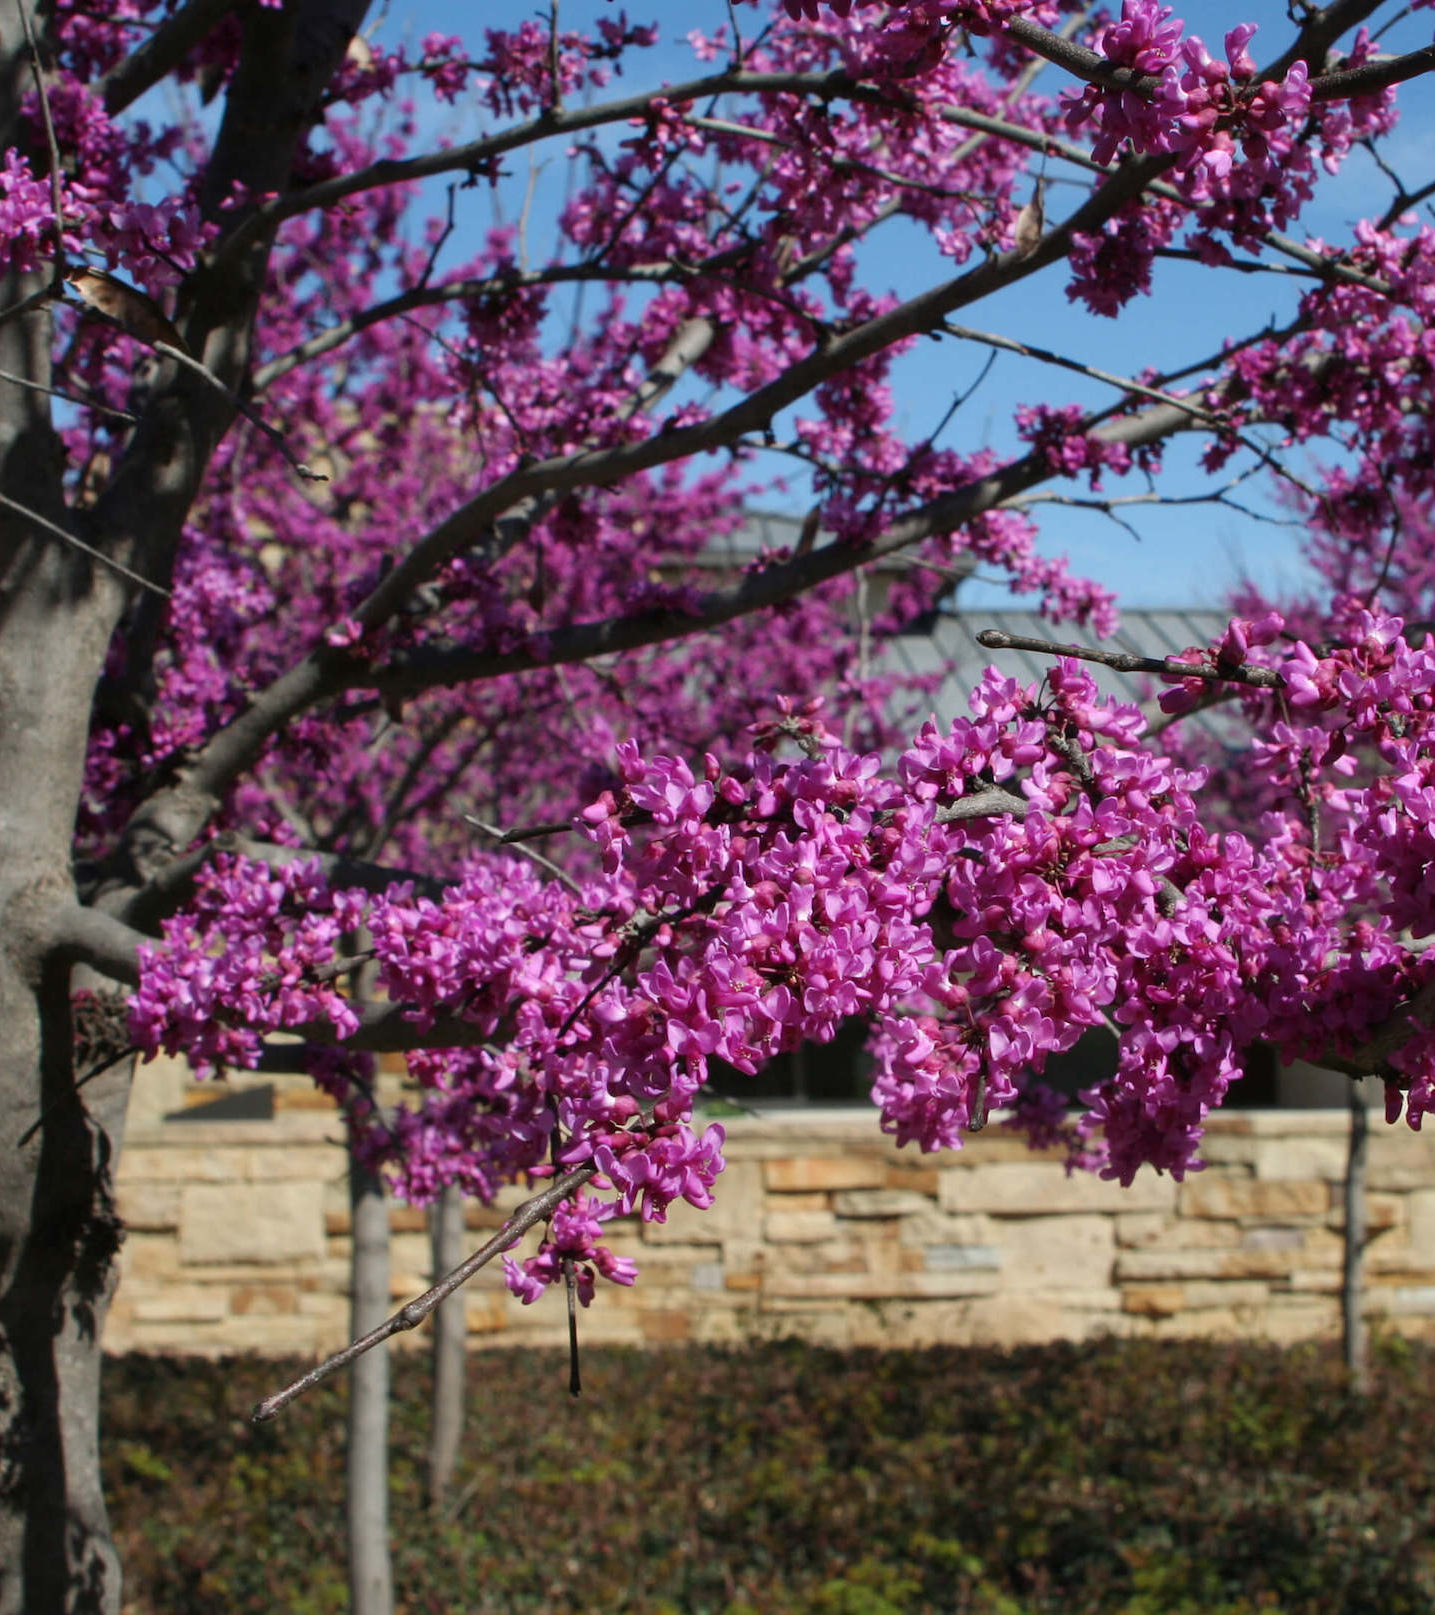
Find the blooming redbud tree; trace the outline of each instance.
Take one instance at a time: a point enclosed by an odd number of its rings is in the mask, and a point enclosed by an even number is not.
[[[1417,943],[1434,928],[1435,670],[1423,560],[1403,542],[1431,509],[1434,234],[1397,178],[1382,210],[1336,244],[1306,237],[1299,218],[1320,184],[1396,128],[1396,86],[1435,67],[1430,48],[1389,49],[1379,0],[1334,0],[1269,42],[1235,14],[1214,51],[1152,0],[1126,0],[1118,17],[1051,0],[716,7],[676,83],[648,65],[662,31],[604,8],[590,30],[559,15],[394,46],[354,0],[0,0],[0,208],[0,936],[0,1103],[11,1153],[0,1191],[0,1614],[120,1607],[96,1469],[98,1344],[120,1235],[111,1194],[132,1050],[184,1052],[201,1071],[262,1064],[273,1033],[300,1036],[316,1080],[345,1102],[366,1158],[413,1198],[535,1179],[541,1192],[492,1249],[525,1301],[570,1278],[581,1297],[637,1276],[604,1242],[606,1222],[721,1195],[722,1131],[693,1120],[713,1060],[747,1071],[860,1015],[872,1025],[877,1123],[914,1148],[956,1147],[992,1106],[1092,1170],[1188,1172],[1252,1041],[1386,1080],[1391,1119],[1435,1108],[1435,975]],[[885,671],[881,652],[977,563],[1062,618],[1113,624],[1113,598],[1040,548],[1030,496],[1047,483],[1158,474],[1165,442],[1203,433],[1207,479],[1269,474],[1302,499],[1333,595],[1291,615],[1246,608],[1220,641],[1165,667],[1161,717],[1104,697],[1074,660],[1031,688],[990,672],[963,717],[920,727],[922,687]],[[1025,280],[1119,322],[1171,257],[1196,258],[1215,289],[1281,267],[1290,306],[1165,369],[1116,374],[955,322],[966,309]],[[1012,455],[903,429],[890,366],[922,338],[1008,347],[1111,388],[1109,406],[1088,410],[1034,380]],[[1206,811],[1182,713],[1233,696],[1249,731],[1244,826]],[[1039,1085],[1043,1062],[1099,1023],[1119,1029],[1119,1066],[1072,1117]],[[811,510],[791,548],[728,556],[727,543],[779,462]],[[874,278],[868,244],[895,226],[927,242],[929,289],[902,299]],[[413,1095],[395,1115],[374,1106],[370,1061],[405,1050]],[[870,611],[862,576],[900,553],[909,565]],[[474,121],[471,137],[434,137],[435,109]],[[1303,478],[1292,452],[1320,440],[1327,469]],[[541,852],[502,833],[556,827]]]

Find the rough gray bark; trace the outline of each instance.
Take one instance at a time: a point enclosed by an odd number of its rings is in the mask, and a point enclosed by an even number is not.
[[[1368,1112],[1361,1082],[1355,1081],[1350,1086],[1349,1105],[1350,1118],[1348,1158],[1344,1189],[1344,1239],[1341,1299],[1342,1303],[1344,1358],[1352,1389],[1364,1396],[1370,1389],[1368,1330],[1363,1312],[1364,1292],[1364,1253],[1368,1235],[1368,1210],[1366,1192],[1368,1146]]]
[[[439,1306],[434,1314],[432,1415],[427,1460],[427,1493],[430,1506],[441,1509],[451,1482],[461,1442],[464,1418],[466,1347],[465,1296],[461,1290]],[[430,1226],[434,1283],[458,1265],[464,1256],[464,1204],[461,1189],[449,1185],[430,1209]]]
[[[115,1284],[120,1227],[111,1195],[129,1086],[125,1064],[75,1092],[74,965],[95,952],[82,937],[70,839],[80,794],[90,714],[113,632],[134,603],[131,590],[116,574],[6,507],[0,516],[0,1093],[0,1615],[118,1615],[120,1582],[100,1485],[97,1448],[101,1329]],[[90,511],[68,510],[63,488],[64,459],[44,393],[19,385],[0,386],[0,494],[161,584],[172,572],[181,526],[230,413],[222,397],[168,364],[163,367],[107,489]],[[241,69],[226,101],[222,133],[208,176],[211,208],[240,180],[254,190],[286,188],[295,145],[365,8],[359,0],[302,0],[278,10],[248,7]],[[177,315],[189,345],[227,386],[240,385],[249,360],[249,334],[268,256],[267,238],[218,275],[193,277]],[[17,113],[31,74],[18,0],[0,0],[0,147],[29,145]],[[0,369],[41,386],[50,382],[51,310],[41,297],[33,307],[0,323]],[[0,310],[43,292],[52,266],[37,274],[0,276]],[[144,699],[146,670],[137,657],[136,696]],[[49,156],[32,153],[42,173]]]
[[[393,1615],[393,1593],[388,1520],[388,1405],[391,1368],[386,1344],[361,1357],[351,1368],[346,1473],[346,1515],[351,1613],[355,1615]],[[350,1195],[352,1226],[352,1261],[351,1338],[357,1338],[383,1322],[389,1311],[389,1209],[381,1180],[350,1154]]]

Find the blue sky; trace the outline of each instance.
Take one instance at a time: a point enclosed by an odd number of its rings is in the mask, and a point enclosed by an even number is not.
[[[1153,298],[1137,301],[1116,321],[1090,317],[1065,297],[1066,272],[1058,265],[964,314],[969,325],[1043,346],[1119,374],[1193,360],[1218,349],[1223,339],[1290,315],[1304,281],[1213,273],[1189,264],[1158,263]],[[1044,551],[1068,553],[1075,571],[1102,580],[1131,606],[1214,605],[1245,575],[1277,595],[1297,589],[1304,578],[1297,528],[1249,519],[1221,507],[1195,505],[1182,508],[1139,507],[1129,515],[1139,539],[1095,513],[1049,508],[1040,512]],[[1110,388],[1003,354],[942,439],[955,448],[1013,447],[1012,410],[1020,403],[1106,402]],[[948,341],[919,343],[893,371],[900,421],[915,437],[931,429],[954,395],[975,381],[987,352]],[[726,20],[726,5],[708,0],[669,9],[629,2],[633,21],[659,21],[665,39],[657,50],[640,54],[621,87],[631,89],[700,72],[684,36],[695,26],[712,33]],[[455,6],[442,0],[394,0],[377,27],[380,39],[418,41],[428,31],[475,34],[485,26],[513,27],[526,15],[547,20],[548,6]],[[1293,234],[1344,242],[1357,218],[1382,206],[1389,189],[1367,156],[1356,152],[1339,179],[1325,183]],[[901,224],[880,234],[864,251],[864,279],[871,287],[909,294],[951,275],[951,266],[916,229]],[[1276,54],[1290,36],[1283,0],[1193,3],[1180,10],[1216,53],[1226,28],[1250,19],[1263,25],[1252,49],[1259,60]],[[1402,91],[1403,122],[1386,152],[1408,186],[1428,178],[1435,128],[1429,80],[1419,80]],[[1196,463],[1201,444],[1193,439],[1168,451],[1163,491],[1190,496],[1209,484]],[[561,186],[562,151],[547,150],[533,209],[533,257],[544,257],[541,217]],[[425,137],[473,138],[483,127],[476,107],[425,114]],[[486,203],[462,210],[450,253],[455,263],[471,251],[493,219]],[[1384,41],[1387,49],[1406,49],[1429,42],[1429,13],[1397,27]],[[601,0],[563,0],[560,19],[573,27],[612,9]],[[1242,498],[1271,517],[1282,517],[1263,483],[1256,483]],[[971,605],[996,604],[1006,592],[978,583],[963,589]],[[1053,217],[1077,201],[1076,190],[1054,186],[1047,199]],[[776,508],[806,509],[802,488],[769,499]],[[1134,478],[1106,485],[1112,495],[1140,492],[1143,484]],[[756,13],[740,7],[745,32],[753,32]],[[1047,81],[1054,91],[1062,75],[1050,68]],[[1309,468],[1310,456],[1298,455],[1293,466]]]

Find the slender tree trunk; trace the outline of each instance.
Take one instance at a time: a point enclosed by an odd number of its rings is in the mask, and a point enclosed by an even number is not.
[[[1368,1212],[1366,1194],[1368,1143],[1368,1114],[1362,1083],[1352,1080],[1349,1097],[1350,1116],[1348,1161],[1344,1187],[1344,1237],[1342,1297],[1344,1358],[1352,1389],[1362,1396],[1369,1392],[1370,1380],[1367,1325],[1363,1313],[1364,1291],[1364,1254],[1368,1233]]]
[[[388,1521],[388,1428],[390,1368],[387,1344],[360,1357],[351,1368],[346,1487],[350,1604],[352,1615],[393,1615],[393,1593]],[[363,1335],[383,1321],[389,1311],[389,1209],[381,1180],[350,1155],[350,1193],[353,1242],[351,1336]]]
[[[466,1352],[465,1294],[461,1289],[438,1308],[434,1318],[433,1351],[433,1396],[427,1472],[428,1500],[433,1509],[442,1507],[454,1470],[462,1436],[464,1413]],[[464,1204],[461,1189],[453,1185],[447,1187],[429,1211],[434,1281],[458,1265],[464,1257]]]

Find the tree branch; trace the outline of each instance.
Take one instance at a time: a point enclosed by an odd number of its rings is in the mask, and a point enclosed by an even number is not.
[[[46,928],[48,945],[58,955],[76,964],[84,964],[114,980],[133,986],[139,982],[138,948],[150,939],[120,919],[99,909],[71,902],[59,906],[49,915]]]
[[[509,1249],[532,1227],[550,1217],[555,1209],[597,1175],[597,1168],[590,1164],[576,1168],[521,1205],[499,1231],[455,1269],[376,1328],[328,1358],[289,1385],[257,1404],[250,1417],[256,1425],[273,1419],[292,1400],[396,1334],[416,1328],[438,1306],[494,1258]]]
[[[998,629],[984,629],[974,637],[987,649],[1018,649],[1051,656],[1072,657],[1093,662],[1123,673],[1141,673],[1197,679],[1214,684],[1239,684],[1266,689],[1284,688],[1284,680],[1276,670],[1256,665],[1246,665],[1225,672],[1172,657],[1160,659],[1128,653],[1113,652],[1013,634]]]
[[[329,883],[379,894],[394,884],[410,882],[420,895],[438,900],[451,884],[433,877],[340,854],[291,847],[224,832],[203,845],[183,854],[159,870],[144,886],[122,893],[115,913],[120,920],[142,932],[156,929],[160,920],[182,907],[193,895],[198,874],[222,854],[231,854],[281,869],[298,862],[317,862]]]
[[[240,0],[189,0],[155,29],[129,56],[96,81],[90,89],[102,99],[107,114],[116,116],[181,64],[186,56],[207,38],[223,19],[239,7]]]

